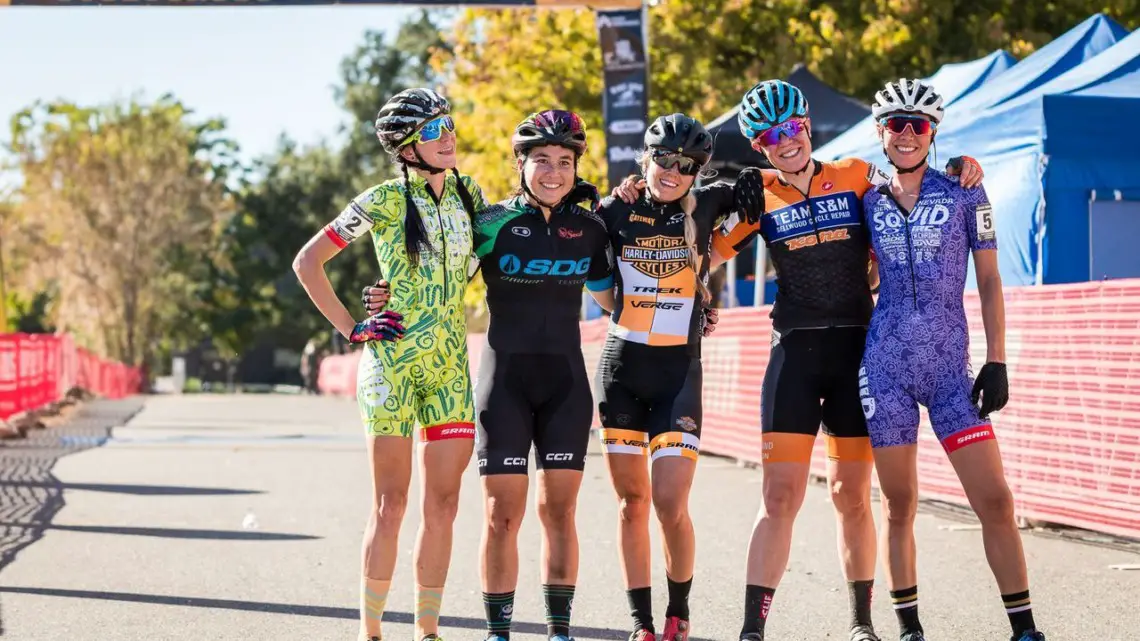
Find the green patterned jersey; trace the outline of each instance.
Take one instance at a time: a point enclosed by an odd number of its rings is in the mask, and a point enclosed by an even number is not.
[[[353,199],[338,217],[325,228],[326,234],[341,248],[370,232],[382,276],[390,283],[391,297],[386,309],[403,315],[409,338],[418,330],[437,325],[446,315],[464,316],[463,297],[473,266],[471,221],[457,190],[455,174],[448,172],[443,193],[437,206],[424,179],[416,175],[411,176],[411,195],[423,222],[431,248],[420,252],[419,266],[413,267],[405,248],[405,188],[403,179],[394,179],[368,189]],[[468,175],[461,178],[473,198],[476,212],[486,206],[482,191]]]

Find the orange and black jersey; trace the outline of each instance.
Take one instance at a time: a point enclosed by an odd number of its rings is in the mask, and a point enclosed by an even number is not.
[[[776,172],[764,172],[766,210],[757,224],[749,224],[734,216],[723,224],[712,245],[723,258],[731,258],[750,243],[758,233],[763,237],[776,270],[777,294],[771,314],[775,330],[869,325],[873,305],[867,274],[870,244],[863,222],[862,197],[872,186],[883,184],[890,179],[873,165],[858,159],[846,159],[834,162],[817,162],[807,196],[791,185],[782,181]]]
[[[689,354],[698,355],[704,317],[697,280],[707,281],[711,240],[714,229],[730,212],[733,205],[733,187],[722,182],[692,190],[697,204],[692,215],[697,228],[696,245],[701,260],[699,274],[693,272],[684,236],[685,214],[679,202],[663,204],[651,200],[646,190],[634,205],[612,197],[603,200],[598,212],[606,223],[617,267],[614,273],[616,302],[609,333],[627,341],[653,346],[687,346]]]

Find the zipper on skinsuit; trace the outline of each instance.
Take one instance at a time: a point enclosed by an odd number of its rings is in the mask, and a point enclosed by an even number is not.
[[[917,298],[917,287],[914,266],[914,257],[909,224],[909,218],[913,210],[907,211],[886,186],[884,193],[895,205],[903,215],[904,225],[908,251],[908,263],[912,280],[912,298],[915,310],[918,311]],[[921,198],[921,192],[915,202],[916,207]]]

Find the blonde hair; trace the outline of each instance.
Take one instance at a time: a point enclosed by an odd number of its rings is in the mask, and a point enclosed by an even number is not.
[[[693,216],[697,203],[696,197],[692,194],[691,189],[680,201],[680,205],[685,215],[683,237],[688,250],[690,267],[693,271],[698,291],[706,304],[711,301],[712,295],[707,285],[701,277],[701,269],[702,259],[697,247],[697,227]],[[648,166],[650,159],[649,152],[643,152],[638,159],[638,163],[642,171],[644,177],[648,178]],[[646,187],[648,191],[648,182]]]

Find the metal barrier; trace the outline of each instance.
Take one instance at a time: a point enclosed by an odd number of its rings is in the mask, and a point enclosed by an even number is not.
[[[71,337],[64,335],[30,334],[0,334],[0,421],[61,399],[74,386],[108,398],[120,398],[139,391],[142,373],[138,369],[97,357],[84,349],[76,347]]]
[[[1010,404],[993,418],[1006,471],[1020,517],[1140,538],[1140,279],[1009,289],[1005,290],[1007,358],[1011,392]],[[704,387],[702,450],[751,462],[761,462],[760,392],[769,352],[771,325],[767,308],[722,309],[718,330],[703,345]],[[928,417],[923,409],[919,449],[920,494],[925,498],[966,504],[959,481],[929,427]],[[321,390],[354,396],[358,352],[326,359],[321,365]],[[985,343],[977,292],[969,292],[965,301],[971,329],[972,363],[984,362]],[[606,319],[582,323],[583,352],[592,377],[604,339]],[[820,476],[825,473],[826,457],[822,441],[818,439],[811,469]],[[476,371],[484,340],[482,335],[469,336],[472,371]]]

